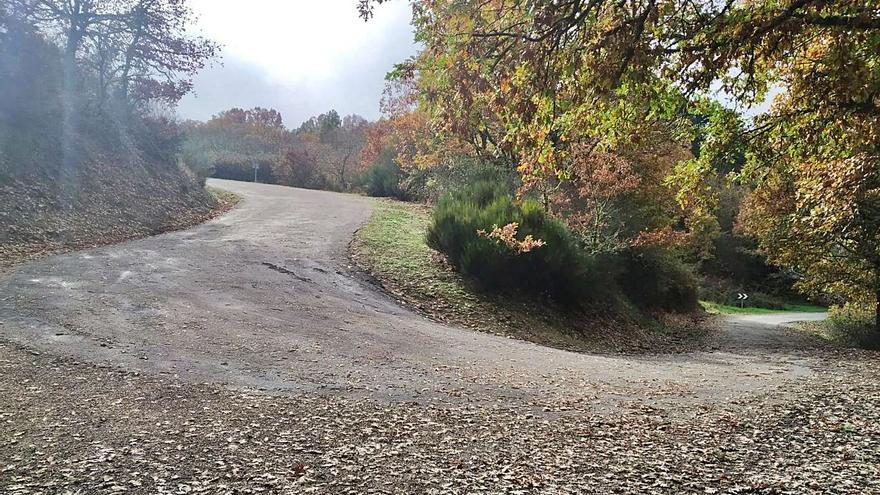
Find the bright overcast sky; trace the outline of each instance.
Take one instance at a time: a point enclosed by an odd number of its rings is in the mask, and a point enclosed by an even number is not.
[[[181,117],[204,120],[222,110],[233,107],[270,107],[281,111],[287,127],[295,127],[308,117],[334,108],[342,115],[356,113],[371,119],[376,119],[385,75],[395,64],[415,53],[408,4],[405,0],[396,0],[377,8],[375,17],[366,23],[358,17],[355,0],[190,0],[199,18],[198,31],[222,45],[222,63],[204,71],[195,78],[195,94],[186,96],[177,111]]]

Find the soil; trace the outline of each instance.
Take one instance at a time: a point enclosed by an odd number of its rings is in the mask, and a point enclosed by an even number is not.
[[[192,229],[28,262],[0,271],[0,418],[7,426],[0,443],[0,487],[12,493],[82,493],[129,491],[147,493],[299,493],[306,491],[349,493],[678,493],[682,492],[863,493],[878,489],[878,354],[867,352],[840,352],[784,328],[786,322],[817,317],[813,314],[763,315],[723,319],[707,350],[677,354],[609,355],[570,352],[432,322],[400,305],[359,277],[346,258],[346,245],[370,213],[371,200],[357,196],[212,179],[209,185],[234,192],[243,199],[231,212]]]

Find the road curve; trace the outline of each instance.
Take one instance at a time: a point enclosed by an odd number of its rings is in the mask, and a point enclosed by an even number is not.
[[[751,349],[747,345],[685,355],[615,356],[572,353],[431,322],[399,305],[357,277],[346,261],[347,244],[371,211],[371,200],[359,196],[212,179],[210,185],[232,191],[244,198],[233,212],[189,230],[89,250],[55,256],[16,266],[0,276],[0,337],[34,350],[197,381],[221,382],[237,386],[397,400],[527,401],[534,397],[563,396],[574,403],[613,407],[633,401],[652,404],[726,401],[746,394],[775,390],[812,372],[812,359],[785,348]],[[737,343],[736,332],[746,331],[763,336],[776,331],[764,323],[779,324],[762,316],[757,322],[738,318],[721,333]]]
[[[792,323],[814,321],[820,321],[827,318],[827,313],[821,312],[783,312],[779,313],[756,314],[746,315],[740,315],[730,318],[731,321],[741,322],[751,324],[773,326],[784,326]]]

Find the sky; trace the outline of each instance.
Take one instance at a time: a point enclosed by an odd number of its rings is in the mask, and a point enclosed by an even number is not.
[[[310,117],[334,109],[342,115],[355,113],[372,120],[379,116],[379,104],[386,74],[397,63],[416,53],[410,22],[410,10],[406,0],[395,0],[376,8],[375,17],[368,22],[359,19],[355,0],[191,0],[191,4],[198,17],[196,32],[222,45],[222,59],[194,77],[194,92],[183,99],[177,109],[178,116],[187,119],[206,120],[220,111],[234,107],[249,108],[257,106],[273,108],[281,112],[286,126],[295,127]]]

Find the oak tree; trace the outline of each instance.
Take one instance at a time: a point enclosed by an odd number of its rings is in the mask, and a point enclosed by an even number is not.
[[[754,191],[743,225],[754,235],[771,260],[799,269],[803,286],[855,300],[878,299],[876,253],[877,240],[875,196],[880,124],[880,3],[876,0],[765,0],[748,2],[699,0],[562,0],[557,2],[420,0],[412,2],[416,36],[425,49],[404,67],[417,78],[419,100],[438,134],[462,136],[481,154],[505,159],[518,168],[526,183],[545,193],[581,175],[593,175],[590,163],[607,156],[624,156],[645,128],[663,130],[662,142],[686,144],[698,137],[692,116],[707,109],[704,102],[721,91],[728,101],[743,107],[775,99],[770,111],[744,126],[716,105],[710,117],[712,134],[699,154],[680,160],[665,183],[677,188],[676,198],[686,214],[687,233],[710,232],[719,167],[713,166],[732,144],[748,157],[739,179]],[[368,19],[379,0],[360,0],[361,15]],[[617,166],[618,181],[628,184],[624,167]],[[840,268],[835,276],[823,276],[831,265]]]

